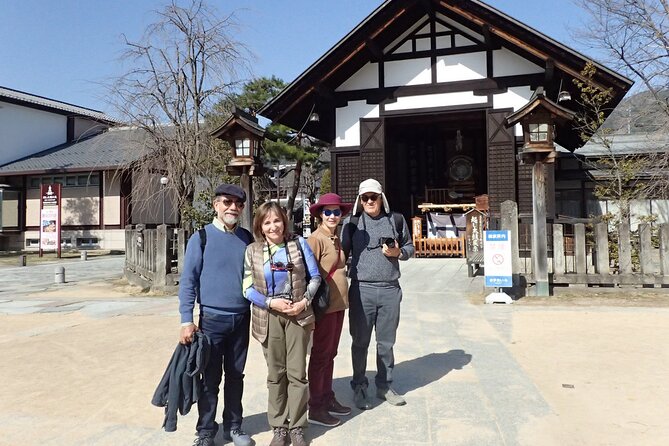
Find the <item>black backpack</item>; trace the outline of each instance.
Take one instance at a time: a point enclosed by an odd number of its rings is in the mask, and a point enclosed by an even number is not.
[[[204,253],[207,241],[207,237],[205,227],[198,230],[200,238],[200,243],[202,254],[202,259],[204,259]],[[250,231],[242,227],[239,227],[247,240],[241,239],[247,243],[247,245],[253,242],[253,237]]]

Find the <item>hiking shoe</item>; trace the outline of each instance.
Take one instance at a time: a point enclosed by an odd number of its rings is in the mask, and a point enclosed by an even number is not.
[[[289,430],[290,440],[293,446],[307,446],[308,444],[304,436],[303,427],[296,427]]]
[[[367,389],[362,386],[358,386],[354,391],[354,402],[357,408],[363,410],[367,410],[372,408],[371,404],[368,400],[367,393]]]
[[[351,408],[346,406],[341,405],[335,398],[333,398],[328,408],[329,414],[335,416],[345,416],[351,414]]]
[[[193,446],[215,446],[214,440],[214,436],[215,435],[207,433],[209,434],[204,434],[200,436],[197,436],[193,444]]]
[[[224,431],[223,436],[226,441],[232,441],[235,446],[254,446],[255,443],[248,434],[241,430],[242,429],[237,428],[230,431]]]
[[[378,398],[385,400],[390,404],[396,406],[402,406],[406,404],[406,400],[395,391],[392,388],[380,389],[377,388],[376,394]]]
[[[288,435],[288,430],[284,427],[275,427],[273,430],[274,434],[271,442],[269,446],[286,446],[290,445],[290,439]]]
[[[309,410],[307,421],[310,423],[327,427],[333,427],[339,425],[341,421],[337,418],[333,416],[329,413],[327,409],[321,408],[322,409]]]

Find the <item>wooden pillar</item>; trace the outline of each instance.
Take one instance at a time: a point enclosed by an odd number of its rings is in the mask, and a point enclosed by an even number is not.
[[[652,256],[651,233],[651,224],[638,224],[639,240],[639,248],[640,250],[639,255],[641,274],[651,274],[655,273]]]
[[[563,224],[553,224],[553,271],[555,275],[564,275],[566,270],[565,265],[564,235]]]
[[[540,161],[537,161],[533,164],[532,175],[533,209],[533,227],[532,252],[534,260],[533,267],[533,273],[535,280],[536,296],[549,296],[548,271],[547,236],[546,229],[546,205],[545,188],[546,180],[543,167],[544,163]]]
[[[596,260],[596,270],[598,274],[604,274],[608,275],[610,273],[609,260],[608,230],[608,223],[602,222],[596,224],[595,228],[596,244],[597,253]]]
[[[669,276],[669,223],[665,223],[660,225],[660,255],[661,275],[665,276]]]
[[[578,223],[574,225],[574,245],[575,267],[575,272],[578,274],[587,274],[586,261],[586,249],[585,226],[583,223]]]
[[[244,167],[243,172],[240,177],[241,188],[245,191],[246,195],[246,203],[242,215],[242,219],[241,226],[248,230],[252,232],[253,220],[253,197],[252,178],[248,172],[248,167]]]
[[[633,272],[631,250],[631,242],[629,222],[620,222],[618,229],[619,242],[619,274],[625,275],[634,273]]]

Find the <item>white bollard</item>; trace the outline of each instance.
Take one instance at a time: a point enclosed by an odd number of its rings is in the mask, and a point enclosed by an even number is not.
[[[65,268],[62,266],[57,266],[55,269],[55,278],[54,276],[55,283],[60,284],[65,283]]]
[[[81,258],[82,261],[86,261],[87,259],[87,250],[86,252],[85,250],[80,252]]]

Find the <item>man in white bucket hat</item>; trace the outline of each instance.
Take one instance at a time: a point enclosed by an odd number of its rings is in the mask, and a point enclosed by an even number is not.
[[[350,257],[349,274],[351,281],[349,292],[349,326],[352,339],[352,362],[353,372],[351,386],[354,391],[354,402],[357,407],[364,410],[372,407],[367,394],[368,381],[366,376],[367,354],[373,329],[375,330],[377,345],[377,373],[375,379],[377,397],[397,406],[406,404],[405,399],[392,389],[394,362],[393,348],[399,321],[402,292],[399,283],[400,273],[399,260],[406,260],[413,256],[415,251],[407,224],[402,214],[391,212],[381,185],[377,180],[368,179],[359,184],[359,193],[353,209],[353,214],[344,223],[342,233],[342,249]]]

